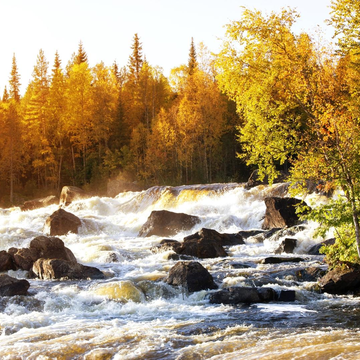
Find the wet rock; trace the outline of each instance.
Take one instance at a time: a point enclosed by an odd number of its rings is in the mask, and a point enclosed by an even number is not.
[[[266,233],[265,232],[265,230],[243,230],[236,233],[238,234],[244,239],[246,239],[250,237],[252,237]]]
[[[54,279],[104,279],[105,277],[101,271],[96,268],[83,265],[60,259],[47,259],[39,258],[33,265],[32,270],[38,278],[47,280]]]
[[[182,244],[179,241],[170,239],[163,239],[159,244],[151,248],[151,251],[155,253],[163,251],[166,251],[173,250],[176,254],[180,248]]]
[[[299,218],[296,212],[295,206],[299,204],[304,203],[301,200],[293,198],[267,197],[269,198],[265,198],[266,209],[265,218],[262,227],[264,229],[278,228],[282,228],[288,226],[294,226],[299,222]]]
[[[299,257],[268,257],[266,258],[261,260],[260,263],[261,264],[275,264],[293,262],[299,262],[304,261],[304,259]]]
[[[287,238],[283,240],[279,246],[275,251],[275,254],[288,253],[293,253],[294,250],[297,244],[297,240],[295,239]]]
[[[218,291],[214,293],[210,294],[210,303],[219,304],[229,304],[234,305],[244,303],[259,303],[268,302],[272,301],[276,299],[276,294],[274,290],[270,288],[241,287],[229,287],[229,288]]]
[[[56,211],[46,220],[45,227],[49,229],[50,236],[65,235],[69,232],[78,234],[78,229],[81,225],[80,219],[74,215],[62,209]]]
[[[193,261],[187,262],[181,261],[171,268],[165,282],[170,285],[177,286],[181,286],[185,288],[189,293],[208,289],[216,289],[217,287],[210,273],[198,262]]]
[[[199,258],[211,258],[224,257],[229,256],[224,249],[220,244],[213,240],[208,238],[192,238],[184,240],[181,246],[178,250],[178,254],[183,255],[187,255]]]
[[[56,195],[51,195],[46,197],[42,198],[25,201],[21,208],[22,211],[32,210],[40,208],[59,203],[59,199]]]
[[[0,275],[0,296],[8,296],[23,295],[27,295],[27,290],[29,289],[30,285],[28,281],[23,279],[21,280],[11,277],[5,274],[1,274],[3,275]]]
[[[91,195],[86,192],[82,189],[74,186],[64,186],[62,189],[60,196],[60,205],[68,206],[73,201],[82,199],[89,198]]]
[[[31,270],[33,263],[37,260],[39,256],[37,251],[35,249],[23,248],[17,249],[19,248],[10,248],[8,251],[11,255],[15,264],[18,269],[26,270],[27,271]]]
[[[161,236],[171,236],[176,234],[181,231],[190,230],[192,227],[200,222],[200,219],[196,216],[194,216],[182,213],[176,213],[165,210],[161,210],[157,211],[152,211],[152,212],[146,222],[142,227],[139,232],[139,236],[150,236],[154,235]]]
[[[39,236],[35,238],[31,241],[29,246],[30,250],[34,250],[37,254],[37,258],[52,259],[59,259],[67,261],[71,263],[77,263],[76,259],[74,255],[71,250],[65,247],[64,243],[61,239],[54,237]]]
[[[195,240],[206,239],[204,240],[212,241],[222,246],[230,246],[235,245],[244,244],[244,242],[243,238],[239,233],[233,234],[220,233],[215,230],[203,228],[201,230],[194,234],[188,236],[184,238],[184,242]]]
[[[307,253],[310,255],[321,255],[320,252],[320,248],[323,246],[334,245],[335,243],[335,238],[331,238],[311,247],[308,251]]]
[[[334,294],[345,294],[351,292],[358,292],[360,289],[360,269],[348,269],[336,268],[336,269],[329,271],[326,275],[319,279],[319,284],[322,291],[327,293]]]
[[[10,270],[15,270],[16,268],[12,256],[7,252],[3,250],[4,251],[0,251],[0,272],[2,272]]]
[[[277,294],[276,299],[276,300],[282,302],[294,302],[296,299],[296,292],[293,290],[282,290]]]
[[[313,282],[317,281],[326,274],[326,270],[322,269],[318,267],[307,267],[307,268],[296,271],[296,276],[298,281],[302,281]]]

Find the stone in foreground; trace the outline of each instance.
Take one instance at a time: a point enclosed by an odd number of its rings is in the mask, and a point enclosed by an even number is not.
[[[28,281],[23,279],[21,280],[11,277],[6,274],[2,274],[4,275],[0,275],[0,296],[8,296],[23,295],[27,295],[27,290],[29,289],[30,285]]]

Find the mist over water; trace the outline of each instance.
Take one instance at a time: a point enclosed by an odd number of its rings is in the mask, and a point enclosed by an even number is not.
[[[171,238],[179,241],[204,227],[223,233],[236,233],[241,230],[260,229],[265,212],[264,197],[279,194],[282,185],[260,186],[247,191],[241,183],[173,187],[156,187],[140,192],[119,193],[115,198],[94,197],[72,203],[65,209],[81,218],[82,224],[79,233],[60,237],[81,264],[98,267],[106,276],[106,280],[78,281],[58,281],[30,280],[30,296],[24,297],[0,298],[0,359],[259,359],[356,359],[360,357],[359,329],[360,320],[359,301],[357,297],[320,294],[314,282],[298,282],[288,273],[302,266],[314,266],[325,268],[323,257],[306,255],[307,249],[324,239],[314,238],[315,223],[307,223],[302,230],[294,235],[298,242],[294,252],[305,260],[299,264],[290,263],[271,265],[258,264],[258,260],[273,254],[282,239],[267,239],[261,243],[254,238],[248,238],[245,245],[226,247],[229,257],[199,260],[209,271],[220,288],[231,286],[268,286],[276,290],[289,289],[296,291],[296,301],[292,303],[273,303],[236,306],[210,304],[208,296],[213,290],[189,294],[162,281],[176,261],[167,259],[171,251],[154,253],[150,249],[163,239],[157,236],[138,237],[138,232],[153,210],[167,210],[199,216],[202,222],[189,231],[180,233]],[[0,210],[0,250],[7,250],[11,247],[27,247],[34,237],[46,234],[45,221],[59,206],[53,205],[46,208],[23,212],[16,208]],[[25,271],[8,271],[9,275],[20,278],[27,276]],[[245,263],[250,267],[244,268],[233,265]]]

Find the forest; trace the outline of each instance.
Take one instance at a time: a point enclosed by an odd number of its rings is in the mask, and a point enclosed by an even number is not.
[[[188,62],[173,69],[169,78],[164,76],[160,67],[148,64],[139,35],[134,35],[127,66],[120,67],[115,63],[110,66],[100,63],[91,68],[83,44],[79,43],[77,50],[64,68],[57,52],[51,71],[43,51],[39,51],[31,80],[23,97],[19,92],[20,78],[14,54],[9,85],[4,91],[0,106],[0,203],[5,206],[18,203],[29,197],[59,192],[63,185],[75,185],[104,194],[108,178],[119,177],[143,186],[240,181],[245,181],[252,170],[257,169],[261,180],[266,176],[271,183],[283,171],[287,172],[295,194],[303,191],[309,181],[317,183],[320,189],[327,192],[340,189],[343,195],[311,212],[311,216],[326,227],[335,226],[343,248],[350,249],[347,258],[360,256],[359,196],[360,162],[360,3],[356,0],[332,0],[329,24],[334,30],[334,44],[324,41],[320,34],[295,33],[292,28],[300,14],[289,7],[276,13],[265,14],[257,10],[244,9],[239,19],[227,25],[221,51],[214,55],[202,44],[195,46],[193,38],[190,43]]]

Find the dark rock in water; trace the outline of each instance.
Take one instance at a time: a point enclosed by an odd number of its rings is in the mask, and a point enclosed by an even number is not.
[[[192,261],[188,262],[184,262],[180,261],[175,266],[170,269],[168,276],[165,280],[165,282],[171,285],[184,287],[188,292],[194,292],[202,290],[211,289],[216,289],[217,287],[210,273],[198,262]]]
[[[168,260],[172,260],[179,261],[177,260],[189,261],[193,260],[194,257],[189,255],[181,255],[174,253],[170,254],[169,253]]]
[[[194,216],[182,213],[176,213],[164,210],[157,211],[152,211],[152,212],[146,222],[142,227],[139,232],[139,236],[149,236],[153,235],[162,236],[171,236],[176,234],[181,231],[189,230],[196,224],[200,223],[200,219],[196,216]]]
[[[219,304],[230,304],[234,305],[244,303],[260,303],[272,301],[276,299],[276,294],[274,290],[270,288],[241,287],[229,287],[231,288],[224,289],[211,294],[210,295],[210,303]]]
[[[45,226],[49,228],[50,236],[65,235],[69,232],[78,234],[78,229],[81,225],[80,219],[74,215],[62,209],[59,209],[52,214],[49,218],[47,218]]]
[[[266,258],[261,260],[260,263],[263,264],[275,264],[293,262],[299,262],[304,261],[304,259],[299,257],[293,257],[289,258],[285,257],[284,258],[280,257],[268,257]]]
[[[76,200],[85,199],[90,197],[91,195],[86,192],[82,189],[74,186],[64,186],[62,189],[60,196],[60,205],[64,205],[67,206],[72,202]]]
[[[260,234],[264,234],[265,232],[265,230],[243,230],[236,233],[239,235],[244,239],[248,239],[247,238],[256,236]]]
[[[21,206],[21,210],[23,211],[32,210],[40,208],[59,203],[59,199],[56,195],[51,195],[44,198],[35,199],[27,201]]]
[[[299,220],[296,210],[295,206],[304,202],[300,201],[302,200],[292,198],[267,197],[269,198],[265,198],[266,209],[265,218],[262,227],[264,229],[278,228],[282,228],[288,226],[293,226],[297,224]]]
[[[104,279],[105,277],[101,271],[96,268],[83,265],[60,259],[47,259],[39,258],[33,265],[32,270],[37,277],[41,279]]]
[[[244,244],[244,242],[243,238],[239,233],[233,234],[220,233],[215,230],[203,228],[201,230],[194,234],[188,236],[184,238],[184,242],[190,241],[193,240],[205,239],[209,241],[213,241],[218,244],[222,246],[227,246]]]
[[[345,294],[351,292],[358,292],[360,289],[360,269],[345,269],[337,268],[330,271],[324,276],[319,280],[319,284],[323,292],[334,294]]]
[[[10,270],[15,270],[16,268],[12,256],[7,252],[3,250],[4,251],[0,251],[0,272],[2,272]]]
[[[18,269],[26,270],[27,271],[31,270],[33,264],[38,258],[38,251],[34,249],[24,248],[10,248],[8,251],[11,255],[15,264]]]
[[[294,250],[297,244],[297,240],[295,239],[288,238],[284,239],[278,248],[278,249],[275,250],[275,254],[288,253],[293,253]]]
[[[157,253],[155,252],[163,251],[167,251],[172,250],[176,253],[177,253],[182,244],[182,243],[176,240],[168,239],[163,239],[159,244],[151,248],[151,251]]]
[[[26,280],[20,280],[9,276],[5,274],[1,274],[3,275],[0,275],[0,296],[8,296],[23,295],[27,295],[27,290],[29,289],[30,285],[28,281]]]
[[[335,238],[331,238],[311,247],[308,251],[307,253],[310,255],[320,255],[320,253],[319,251],[322,246],[334,245],[335,243]]]
[[[302,281],[314,282],[318,280],[318,279],[322,277],[326,274],[326,270],[316,267],[307,267],[307,268],[300,270],[299,269],[296,273],[297,280]]]
[[[296,292],[293,290],[281,290],[280,293],[277,294],[277,296],[276,300],[282,302],[294,302],[296,299]]]
[[[211,258],[224,257],[228,256],[228,255],[222,246],[213,240],[205,238],[195,239],[189,239],[183,242],[181,246],[178,251],[178,254],[183,255],[187,255],[199,258]]]

